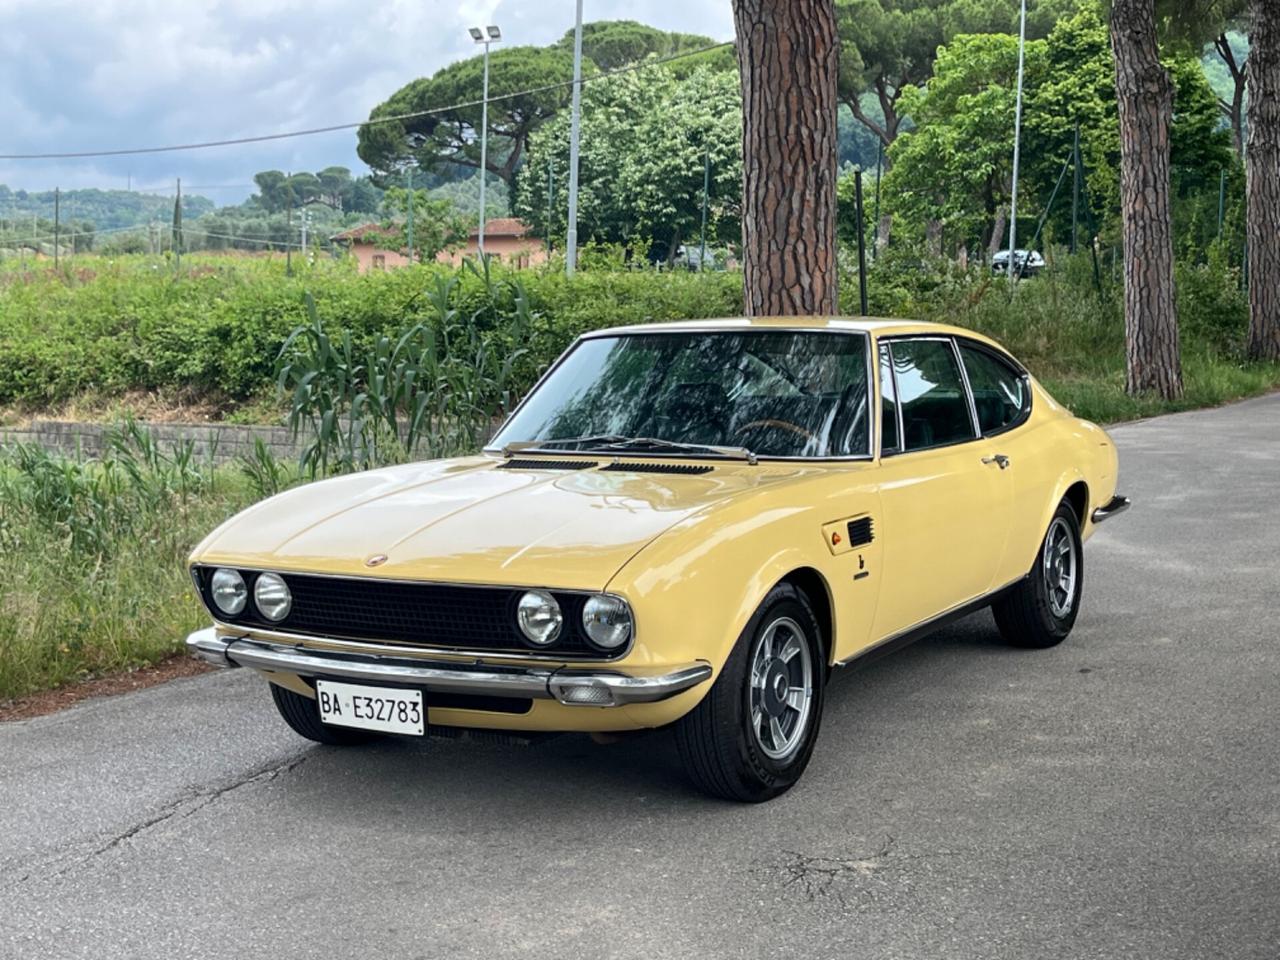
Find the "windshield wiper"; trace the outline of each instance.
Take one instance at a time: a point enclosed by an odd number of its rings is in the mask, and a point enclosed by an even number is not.
[[[575,452],[638,450],[671,451],[690,453],[708,453],[716,456],[744,460],[755,466],[757,462],[756,455],[746,447],[699,444],[670,441],[657,438],[631,437],[613,434],[604,434],[542,440],[510,442],[502,448],[503,455],[508,458],[518,453],[550,451],[566,445],[576,444]]]
[[[604,444],[625,441],[630,439],[624,436],[613,434],[587,435],[575,437],[527,441],[517,441],[506,444],[502,449],[503,456],[509,457],[516,453],[548,449],[554,449],[563,445],[578,444]]]
[[[745,460],[752,465],[756,465],[757,458],[753,451],[745,447],[688,443],[641,437],[642,438],[621,438],[605,444],[605,450],[640,450],[675,451],[691,453],[708,453],[722,457]]]

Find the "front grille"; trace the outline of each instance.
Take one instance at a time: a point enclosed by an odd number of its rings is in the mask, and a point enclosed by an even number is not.
[[[240,569],[251,598],[240,615],[232,618],[214,608],[208,586],[214,568],[197,567],[192,571],[205,606],[222,622],[280,632],[331,638],[415,645],[464,651],[538,653],[553,657],[613,659],[624,654],[626,649],[605,654],[590,645],[582,629],[582,609],[588,594],[552,590],[565,619],[559,639],[547,647],[534,648],[525,641],[516,623],[515,610],[523,588],[426,583],[288,573],[281,574],[294,598],[290,614],[282,621],[273,623],[260,616],[251,600],[258,571]]]

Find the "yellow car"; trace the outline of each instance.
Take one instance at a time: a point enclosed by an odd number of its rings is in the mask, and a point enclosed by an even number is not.
[[[606,733],[674,726],[680,752],[696,785],[713,794],[741,801],[769,800],[798,781],[815,747],[830,670],[897,647],[957,617],[990,604],[1003,637],[1019,647],[1049,647],[1067,637],[1079,610],[1083,580],[1082,542],[1129,501],[1116,495],[1117,453],[1105,431],[1065,411],[1004,349],[968,330],[918,322],[816,318],[769,318],[669,323],[597,331],[583,336],[552,366],[480,455],[386,468],[311,484],[260,503],[224,524],[193,551],[191,577],[215,624],[187,638],[190,649],[212,663],[260,670],[285,721],[302,736],[327,744],[354,744],[382,734],[425,736],[433,728]]]

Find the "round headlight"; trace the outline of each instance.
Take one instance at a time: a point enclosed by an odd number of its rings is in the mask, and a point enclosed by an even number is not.
[[[560,635],[563,619],[559,605],[553,596],[545,591],[536,590],[524,593],[519,600],[517,611],[517,618],[521,631],[530,642],[539,646],[545,646],[554,642]]]
[[[254,593],[255,604],[263,616],[272,622],[282,620],[290,613],[292,601],[291,594],[284,580],[278,575],[271,573],[264,573],[259,576],[255,584]]]
[[[632,616],[630,608],[626,601],[619,597],[601,594],[590,597],[584,605],[582,616],[584,629],[592,643],[601,648],[608,650],[614,650],[625,644],[631,635],[632,625]]]
[[[220,567],[213,573],[210,586],[210,592],[214,603],[218,610],[229,616],[236,616],[244,610],[248,595],[246,585],[240,573],[235,570]]]

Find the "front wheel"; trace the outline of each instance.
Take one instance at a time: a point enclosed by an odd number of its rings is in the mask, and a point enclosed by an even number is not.
[[[1078,520],[1070,504],[1064,501],[1057,509],[1043,541],[1032,571],[993,606],[996,623],[1004,639],[1012,645],[1027,648],[1047,648],[1062,642],[1071,631],[1077,616],[1083,585],[1083,553]]]
[[[273,700],[281,717],[297,733],[305,738],[322,744],[340,746],[361,744],[376,738],[374,734],[354,729],[324,724],[320,718],[319,709],[315,700],[304,696],[275,683],[269,683]]]
[[[743,630],[716,682],[699,705],[679,721],[676,730],[677,746],[690,776],[699,788],[715,797],[744,802],[763,802],[782,794],[798,781],[810,758],[819,729],[824,697],[826,661],[818,623],[806,596],[788,583],[774,587]]]

